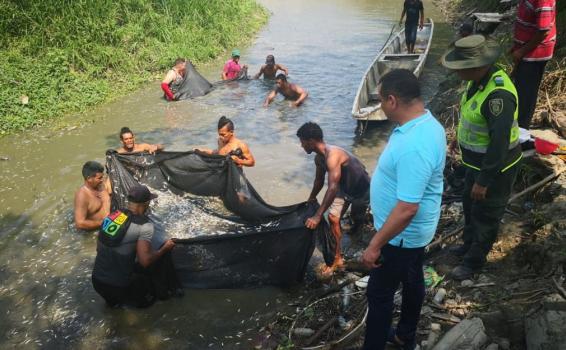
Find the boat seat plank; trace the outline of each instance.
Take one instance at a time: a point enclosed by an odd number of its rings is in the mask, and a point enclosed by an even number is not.
[[[420,54],[387,54],[382,56],[379,60],[380,61],[389,61],[408,60],[419,60],[421,56]]]

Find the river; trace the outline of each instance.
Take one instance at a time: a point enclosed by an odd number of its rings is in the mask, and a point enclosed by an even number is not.
[[[246,170],[247,177],[268,203],[286,205],[306,200],[314,174],[313,156],[305,155],[295,135],[297,128],[306,121],[317,121],[323,128],[327,142],[343,147],[359,157],[371,173],[391,127],[387,124],[368,130],[362,139],[355,138],[356,122],[349,116],[353,99],[363,73],[388,36],[392,25],[399,19],[402,1],[380,0],[261,0],[272,13],[269,23],[251,42],[251,46],[242,48],[242,63],[250,65],[250,73],[255,74],[269,53],[289,68],[291,82],[300,84],[311,93],[303,107],[293,108],[280,98],[267,109],[261,105],[272,84],[260,80],[229,84],[195,100],[169,103],[162,100],[158,82],[151,83],[136,92],[111,103],[96,108],[84,115],[70,117],[79,127],[60,130],[41,129],[0,139],[0,155],[10,158],[0,163],[0,348],[153,348],[170,347],[174,348],[249,349],[257,342],[257,329],[277,312],[286,308],[290,298],[300,290],[300,286],[288,290],[269,287],[244,290],[188,290],[184,298],[160,302],[146,310],[109,309],[91,287],[90,274],[95,254],[96,241],[94,235],[77,233],[72,226],[73,193],[83,182],[79,171],[86,160],[104,161],[105,149],[119,147],[118,131],[123,126],[129,126],[136,134],[138,142],[163,143],[168,150],[186,150],[201,146],[215,147],[217,120],[222,114],[232,118],[236,126],[236,135],[248,143],[256,159],[256,166]],[[431,1],[425,1],[425,14],[436,20],[434,44],[421,80],[426,98],[431,97],[444,73],[438,66],[438,58],[452,37],[451,31]],[[197,67],[210,81],[218,80],[223,62],[228,57]]]

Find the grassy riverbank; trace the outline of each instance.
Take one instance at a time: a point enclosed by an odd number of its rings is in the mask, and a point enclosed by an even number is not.
[[[136,88],[170,66],[176,57],[186,57],[198,63],[209,60],[247,40],[266,22],[267,12],[253,0],[179,0],[157,1],[145,0],[97,1],[23,0],[19,1],[5,1],[0,3],[0,92],[0,135],[48,124],[66,114],[83,111],[92,106],[110,100]]]

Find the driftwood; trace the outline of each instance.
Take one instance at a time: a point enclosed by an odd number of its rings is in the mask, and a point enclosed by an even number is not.
[[[333,317],[326,323],[317,331],[306,341],[306,344],[309,345],[315,342],[323,335],[325,331],[332,327],[337,321],[338,319],[337,317]]]
[[[525,195],[526,194],[534,191],[541,187],[547,183],[553,180],[563,173],[565,170],[566,172],[566,167],[563,167],[557,171],[553,171],[553,173],[546,177],[542,180],[528,187],[524,190],[514,195],[509,199],[508,203],[510,203]]]
[[[473,318],[471,319],[466,319],[450,330],[443,337],[433,348],[433,350],[469,349],[481,349],[487,341],[488,338],[485,332],[485,328],[480,318]]]
[[[457,323],[461,322],[461,319],[457,317],[452,315],[446,314],[433,313],[431,316],[433,318],[453,323]]]
[[[426,247],[426,252],[430,252],[433,249],[440,245],[446,240],[458,234],[464,229],[464,225],[463,224],[446,234],[441,236],[431,243]]]
[[[310,304],[312,300],[319,299],[321,299],[329,295],[340,291],[346,286],[357,281],[354,279],[347,279],[337,285],[327,289],[320,289],[311,296],[305,303],[306,305]]]

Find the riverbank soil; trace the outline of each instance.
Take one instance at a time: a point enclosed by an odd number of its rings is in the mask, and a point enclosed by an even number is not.
[[[459,258],[448,253],[448,248],[461,242],[460,236],[463,225],[462,207],[458,200],[459,181],[453,175],[459,159],[449,159],[446,174],[446,193],[437,235],[428,248],[427,271],[427,294],[418,331],[418,344],[421,349],[564,349],[566,316],[566,174],[566,157],[559,155],[538,155],[533,151],[524,159],[515,188],[515,194],[503,219],[498,239],[489,255],[487,264],[483,271],[469,280],[459,282],[449,279],[449,271],[459,263]],[[256,348],[359,349],[363,343],[365,296],[364,284],[360,279],[368,273],[356,262],[374,233],[370,224],[358,237],[345,236],[344,254],[347,261],[346,271],[338,273],[330,280],[312,279],[298,296],[294,309],[287,314],[275,316],[274,321],[260,330],[262,335]],[[563,36],[558,41],[555,57],[548,65],[541,88],[533,123],[532,135],[566,147],[566,124],[565,41]],[[510,47],[513,20],[516,2],[436,0],[436,4],[456,29],[474,12],[499,12],[507,15],[502,23],[483,30],[505,47]],[[449,140],[455,138],[455,128],[458,122],[458,103],[463,87],[454,75],[448,75],[429,104],[431,110],[445,126]],[[566,17],[566,4],[558,3],[558,19]],[[395,323],[399,316],[400,297],[396,296]],[[504,56],[499,63],[509,69],[509,61]]]

